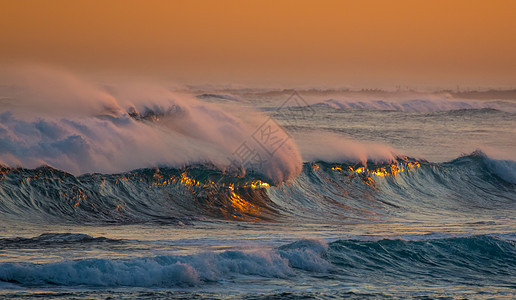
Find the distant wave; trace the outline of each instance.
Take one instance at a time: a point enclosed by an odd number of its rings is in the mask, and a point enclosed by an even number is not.
[[[196,97],[200,99],[215,99],[224,100],[237,101],[241,101],[241,98],[238,97],[230,94],[219,94],[209,93],[205,93],[203,94],[197,95]]]
[[[0,281],[26,286],[48,286],[117,287],[123,286],[140,287],[154,287],[197,286],[207,284],[214,284],[228,280],[237,280],[243,276],[255,276],[263,278],[289,278],[303,276],[329,276],[334,279],[350,282],[367,280],[374,282],[394,283],[401,278],[416,283],[425,283],[440,282],[444,279],[459,284],[466,282],[476,281],[491,285],[508,286],[516,286],[516,246],[514,242],[493,237],[480,235],[460,238],[430,239],[418,241],[392,240],[385,239],[376,241],[340,240],[328,244],[315,240],[302,240],[270,250],[226,251],[218,253],[210,252],[184,256],[170,255],[129,259],[88,259],[39,264],[27,263],[0,263]],[[389,276],[377,276],[383,274]]]
[[[489,101],[467,100],[443,99],[422,99],[400,100],[374,100],[370,99],[364,100],[355,100],[330,99],[318,103],[321,105],[325,105],[337,109],[350,109],[373,110],[398,111],[411,112],[421,112],[426,113],[439,111],[483,109],[492,109],[512,112],[516,112],[516,103],[507,101]]]
[[[122,243],[122,240],[117,240],[100,237],[95,238],[89,235],[85,234],[61,233],[45,233],[36,237],[30,238],[19,237],[7,238],[0,238],[0,249],[21,249],[26,248],[35,249],[33,248],[63,247],[69,245],[81,244],[82,245],[88,244],[109,243]]]
[[[65,172],[48,167],[34,169],[0,168],[0,214],[6,218],[36,222],[111,223],[159,222],[175,224],[186,223],[193,219],[208,218],[247,221],[286,221],[299,218],[306,220],[329,220],[334,222],[356,220],[379,220],[413,211],[438,218],[444,214],[457,215],[457,210],[466,217],[470,214],[481,214],[482,209],[514,209],[516,205],[514,197],[516,186],[514,179],[515,162],[490,159],[479,151],[446,163],[437,164],[405,157],[399,158],[394,162],[362,164],[358,162],[338,163],[314,162],[305,163],[301,174],[288,183],[275,185],[258,173],[246,175],[222,171],[211,165],[194,165],[179,169],[169,168],[142,169],[118,174],[87,174],[77,177]]]

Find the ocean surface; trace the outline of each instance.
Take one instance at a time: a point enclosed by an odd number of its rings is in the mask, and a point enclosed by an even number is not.
[[[38,99],[38,92],[20,93],[21,87],[2,87],[7,96],[0,98],[0,239],[0,298],[124,299],[189,298],[299,299],[373,298],[516,299],[516,99],[460,99],[450,94],[364,91],[269,91],[259,90],[191,91],[186,101],[178,93],[155,102],[151,96],[133,100],[146,92],[120,92],[106,87],[98,90],[116,99],[116,105],[74,108],[65,104],[37,107],[37,101],[22,103],[28,97]],[[55,96],[44,91],[41,97]]]

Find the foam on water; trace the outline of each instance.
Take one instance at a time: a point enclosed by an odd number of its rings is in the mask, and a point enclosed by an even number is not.
[[[20,264],[5,263],[0,265],[0,282],[7,282],[25,286],[44,286],[48,285],[69,286],[112,287],[128,286],[135,287],[154,287],[195,286],[221,283],[232,278],[239,280],[251,276],[257,280],[269,278],[285,279],[300,276],[308,276],[314,278],[331,274],[330,281],[369,279],[373,282],[381,281],[387,283],[402,277],[413,283],[445,279],[457,283],[467,280],[473,280],[496,286],[515,285],[516,255],[516,245],[511,241],[488,236],[470,236],[459,238],[427,239],[417,241],[389,240],[385,239],[374,241],[340,240],[328,244],[315,240],[303,240],[282,246],[276,249],[258,250],[211,252],[182,256],[167,256],[145,257],[133,259],[90,259],[41,264],[24,263]],[[378,271],[390,275],[390,277],[376,277]]]
[[[280,182],[297,175],[301,169],[301,157],[294,142],[282,130],[280,126],[258,110],[237,105],[221,105],[201,101],[189,94],[174,92],[160,83],[140,82],[126,82],[104,86],[64,72],[50,69],[30,68],[7,72],[3,74],[9,84],[1,87],[0,94],[5,94],[8,100],[0,107],[0,163],[12,167],[21,166],[32,169],[46,164],[77,175],[92,172],[109,173],[122,172],[140,168],[163,166],[179,167],[191,164],[208,162],[224,168],[241,168],[264,174],[274,181]],[[258,142],[253,137],[262,124],[266,124],[269,131],[284,133],[280,148],[266,141]],[[259,156],[269,158],[261,160],[261,164],[247,165],[239,161],[235,154],[242,145],[247,146]],[[267,154],[274,152],[273,156]]]
[[[219,253],[204,253],[196,255],[182,256],[163,256],[121,260],[93,259],[44,264],[0,264],[0,281],[29,285],[54,285],[75,286],[79,285],[116,287],[117,286],[158,286],[163,287],[172,286],[197,285],[220,281],[236,275],[249,275],[270,278],[284,278],[295,275],[295,269],[319,272],[326,272],[331,268],[329,263],[321,257],[321,250],[326,247],[320,242],[307,242],[297,245],[291,245],[280,250],[234,251],[226,251]]]

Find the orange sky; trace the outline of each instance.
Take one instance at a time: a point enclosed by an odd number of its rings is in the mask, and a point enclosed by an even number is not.
[[[18,61],[54,64],[70,69],[91,72],[114,72],[162,77],[185,83],[239,83],[257,85],[289,85],[392,86],[396,85],[477,86],[516,86],[516,1],[435,0],[429,1],[216,1],[52,1],[24,1],[0,0],[0,62],[9,63]]]

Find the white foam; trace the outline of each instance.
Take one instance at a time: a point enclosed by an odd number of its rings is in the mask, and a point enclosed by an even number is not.
[[[333,133],[323,132],[300,131],[295,133],[294,137],[298,143],[299,150],[301,153],[304,161],[315,161],[338,162],[352,161],[355,162],[359,161],[365,164],[368,161],[393,161],[398,154],[399,151],[385,144],[373,142],[358,141]]]
[[[486,109],[486,108],[502,110],[507,110],[510,106],[500,104],[502,103],[491,101],[465,100],[459,100],[446,97],[439,98],[435,96],[431,97],[430,96],[426,99],[403,99],[399,100],[387,99],[382,100],[368,99],[357,100],[349,99],[332,99],[324,101],[323,103],[331,107],[338,109],[353,109],[376,110],[398,111],[411,112],[421,112],[426,113],[440,111],[460,110],[469,109]]]
[[[141,287],[160,286],[189,286],[219,281],[240,275],[250,275],[268,278],[285,278],[296,275],[295,269],[317,272],[327,272],[331,269],[330,264],[321,257],[325,253],[327,247],[324,243],[316,241],[304,242],[277,250],[243,251],[227,251],[219,253],[205,253],[187,256],[164,256],[126,260],[93,259],[43,264],[0,264],[0,281],[13,282],[29,285],[39,285],[52,284],[70,286],[82,285],[93,286],[137,286]]]
[[[209,162],[224,168],[232,165],[234,161],[240,162],[248,157],[235,157],[235,153],[243,144],[261,157],[261,164],[241,164],[245,168],[262,173],[278,183],[298,174],[302,167],[302,160],[292,139],[288,139],[278,149],[273,145],[257,142],[252,135],[269,119],[263,112],[234,104],[221,106],[214,103],[202,102],[191,95],[172,92],[159,83],[139,82],[128,82],[113,84],[107,88],[101,84],[95,84],[64,72],[48,69],[37,68],[12,72],[5,72],[9,85],[5,85],[0,92],[8,95],[10,100],[0,107],[0,163],[13,167],[20,165],[27,168],[34,168],[46,164],[76,174],[93,172],[112,173],[128,171],[133,169],[155,167],[163,165],[177,167],[195,163]],[[137,111],[143,114],[153,112],[158,114],[154,120],[137,121],[129,116],[128,111]],[[282,131],[281,127],[274,122],[269,122],[271,131]]]

